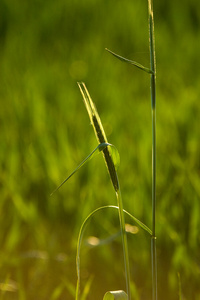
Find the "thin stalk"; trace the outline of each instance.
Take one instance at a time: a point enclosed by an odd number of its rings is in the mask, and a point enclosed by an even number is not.
[[[128,249],[127,238],[125,228],[125,221],[121,194],[118,177],[113,159],[108,147],[103,150],[103,154],[108,171],[116,194],[119,208],[119,214],[120,226],[122,234],[123,251],[125,268],[126,284],[128,300],[131,300],[130,285],[130,271],[128,253]],[[84,83],[78,83],[78,85],[82,94],[85,105],[88,112],[89,117],[93,126],[97,139],[100,144],[107,143],[107,138],[100,118],[94,104]]]
[[[154,30],[153,7],[153,0],[148,0],[148,4],[149,26],[149,36],[150,58],[150,67],[152,71],[150,84],[151,88],[151,93],[152,115],[152,229],[151,250],[152,273],[152,299],[157,300],[157,268],[156,245],[156,68],[155,45]]]
[[[119,211],[119,216],[120,224],[122,239],[123,250],[124,258],[125,273],[126,279],[126,287],[128,298],[128,300],[131,300],[130,281],[130,268],[129,261],[128,248],[127,237],[125,227],[125,219],[124,215],[122,198],[121,193],[120,186],[118,190],[116,193],[118,203]]]

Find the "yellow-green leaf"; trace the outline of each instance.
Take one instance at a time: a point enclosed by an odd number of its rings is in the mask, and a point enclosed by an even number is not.
[[[127,300],[128,298],[127,294],[122,290],[117,290],[119,291],[112,291],[106,292],[106,294],[104,296],[103,300]]]
[[[113,145],[109,144],[104,142],[104,143],[99,144],[89,155],[85,158],[71,174],[51,193],[51,197],[58,189],[60,189],[61,186],[73,176],[83,165],[97,154],[102,151],[109,146],[114,147]]]

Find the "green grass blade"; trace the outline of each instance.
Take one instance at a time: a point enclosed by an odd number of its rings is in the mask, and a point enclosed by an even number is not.
[[[106,292],[106,294],[104,296],[103,300],[127,300],[128,298],[127,294],[122,290],[117,290],[119,291],[112,291]]]
[[[112,144],[108,144],[108,148],[111,154],[111,155],[115,168],[116,172],[118,170],[120,163],[120,157],[118,149],[113,145]]]
[[[124,217],[123,206],[120,189],[118,178],[116,170],[115,160],[112,155],[112,153],[108,147],[103,150],[103,153],[105,161],[113,186],[115,190],[119,207],[119,215],[120,225],[122,236],[123,251],[124,259],[125,272],[126,278],[126,283],[128,298],[129,300],[131,299],[130,286],[130,271],[128,253],[128,247],[126,234],[125,229],[125,224]],[[104,129],[97,111],[94,104],[84,83],[78,83],[87,110],[96,135],[97,139],[99,143],[103,143],[107,142],[107,140]]]
[[[125,58],[121,56],[106,48],[106,52],[107,51],[113,55],[113,56],[117,58],[123,62],[133,65],[138,68],[150,74],[154,74],[154,73],[151,69],[147,68],[140,64],[136,62]]]
[[[142,222],[135,217],[131,214],[125,210],[122,210],[135,222],[144,230],[148,233],[150,234],[151,237],[152,235],[152,230]]]
[[[93,126],[97,139],[99,142],[100,143],[105,143],[107,142],[107,138],[102,124],[98,113],[96,108],[93,102],[85,85],[83,82],[78,82],[78,85],[80,90],[83,97],[83,100],[87,110],[91,123]]]
[[[78,83],[78,85],[82,94],[83,98],[91,123],[93,126],[95,134],[99,143],[107,143],[107,139],[101,120],[93,102],[86,87],[84,83]],[[114,188],[116,192],[119,190],[119,184],[117,175],[116,171],[117,165],[116,167],[112,157],[112,154],[109,148],[105,148],[103,151],[103,154],[108,171]]]
[[[97,154],[102,151],[107,147],[109,146],[112,147],[116,148],[114,146],[108,143],[102,143],[100,144],[85,158],[77,167],[62,183],[52,192],[50,196],[52,196],[57,190],[61,188],[63,184],[71,178],[83,165],[91,159]]]

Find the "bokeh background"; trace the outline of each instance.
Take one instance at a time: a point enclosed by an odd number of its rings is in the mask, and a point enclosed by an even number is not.
[[[85,82],[97,107],[110,142],[117,146],[121,159],[119,176],[125,208],[151,228],[151,122],[150,83],[149,75],[129,65],[122,63],[105,51],[106,47],[123,56],[149,67],[147,1],[131,0],[88,0],[28,1],[0,0],[0,7],[0,212],[0,299],[41,300],[74,299],[76,282],[76,245],[80,226],[88,214],[99,206],[116,203],[115,195],[102,157],[99,155],[89,162],[54,195],[50,197],[51,191],[98,145],[77,85],[77,80]],[[198,0],[184,1],[155,1],[154,6],[157,70],[157,238],[158,270],[158,299],[179,299],[180,285],[183,300],[200,300],[200,127],[199,123],[200,115],[199,89],[200,77],[200,5]],[[102,299],[106,290],[125,289],[124,273],[121,240],[119,236],[108,244],[107,238],[118,234],[119,228],[117,211],[108,210],[98,214],[92,219],[85,232],[81,255],[81,289],[85,290],[84,299]],[[150,237],[138,227],[132,227],[134,233],[128,234],[133,299],[140,300],[151,299]],[[91,247],[94,240],[103,244],[97,247]],[[136,226],[127,218],[126,223]]]

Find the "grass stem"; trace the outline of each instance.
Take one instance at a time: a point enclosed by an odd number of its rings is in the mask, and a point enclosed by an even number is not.
[[[128,252],[128,246],[126,233],[125,228],[125,220],[123,208],[123,205],[117,172],[115,166],[111,153],[108,147],[103,150],[103,154],[108,171],[116,194],[119,208],[119,215],[120,225],[122,236],[123,252],[125,269],[126,285],[127,290],[128,300],[131,300],[130,287],[130,272]],[[107,143],[107,139],[101,120],[94,104],[84,83],[80,82],[78,85],[82,94],[85,106],[88,112],[89,117],[93,126],[95,134],[97,139],[100,144]]]
[[[149,37],[150,59],[150,68],[152,71],[150,83],[151,91],[152,116],[152,230],[151,251],[152,273],[152,299],[157,300],[157,268],[156,245],[156,68],[155,45],[154,28],[153,7],[153,0],[148,0],[149,30]]]
[[[127,237],[125,227],[125,219],[124,215],[122,198],[121,193],[120,186],[119,189],[116,193],[118,203],[119,211],[119,215],[120,225],[122,237],[122,241],[124,258],[125,273],[126,279],[126,287],[128,298],[128,300],[131,300],[130,281],[130,268],[129,261],[128,248]]]

